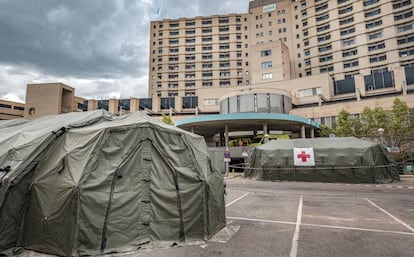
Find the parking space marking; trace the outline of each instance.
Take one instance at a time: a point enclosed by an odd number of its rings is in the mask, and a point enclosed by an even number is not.
[[[245,193],[245,194],[238,198],[234,200],[227,204],[226,205],[225,207],[227,207],[242,199],[242,198],[246,197],[249,193]]]
[[[305,223],[301,223],[301,226],[306,226],[322,228],[327,228],[343,230],[348,230],[361,231],[370,232],[383,233],[398,234],[405,235],[414,236],[414,233],[410,232],[395,231],[385,230],[370,229],[354,227],[349,227],[337,226],[327,225],[315,224]],[[273,220],[253,219],[253,218],[231,217],[229,215],[228,219],[255,222],[265,223],[282,224],[292,225],[296,225],[296,222],[279,221]]]
[[[366,198],[364,199],[369,202],[372,205],[386,214],[395,220],[399,223],[401,224],[411,231],[414,232],[414,228],[413,228],[409,225],[404,222],[393,215],[380,207],[376,204],[370,200]]]
[[[410,232],[395,231],[385,230],[369,229],[354,227],[335,226],[329,225],[312,224],[306,223],[302,223],[302,226],[307,226],[325,228],[340,229],[344,230],[348,230],[363,231],[370,232],[385,233],[398,234],[414,236],[414,233]]]
[[[296,222],[280,221],[269,220],[257,219],[251,218],[235,217],[229,216],[228,219],[235,220],[249,221],[253,222],[268,223],[283,224],[292,225],[296,225]]]
[[[297,214],[297,218],[295,230],[292,240],[292,245],[290,253],[290,257],[296,257],[297,255],[299,238],[300,228],[302,217],[303,198],[303,195],[301,195],[299,200],[299,204]]]

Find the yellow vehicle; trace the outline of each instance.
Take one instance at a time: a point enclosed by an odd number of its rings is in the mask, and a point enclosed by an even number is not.
[[[229,147],[248,146],[250,143],[251,145],[251,139],[247,137],[242,137],[244,138],[234,138],[229,140]]]
[[[290,139],[289,135],[287,134],[268,134],[268,137],[269,141],[274,140],[285,140]],[[250,144],[247,145],[249,146],[259,146],[262,144],[264,144],[264,136],[262,135],[258,135],[254,137]]]

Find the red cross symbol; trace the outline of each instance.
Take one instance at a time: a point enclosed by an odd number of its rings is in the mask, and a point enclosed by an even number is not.
[[[309,159],[311,156],[310,154],[306,154],[306,153],[305,151],[301,151],[301,154],[299,154],[298,153],[297,158],[301,158],[302,160],[302,162],[306,162],[308,157]]]

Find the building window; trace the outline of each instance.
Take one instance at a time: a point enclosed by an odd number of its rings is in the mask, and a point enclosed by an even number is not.
[[[224,49],[228,49],[231,47],[227,44],[223,45],[219,45],[219,49],[223,50]]]
[[[211,42],[212,41],[212,37],[203,37],[202,40],[202,42]]]
[[[229,23],[229,19],[227,18],[220,18],[219,21],[220,24],[227,23]]]
[[[225,41],[229,40],[229,36],[220,36],[219,39],[221,41]]]
[[[202,49],[204,51],[208,51],[212,50],[212,45],[205,45],[207,46],[203,46]]]
[[[375,51],[380,49],[384,49],[385,47],[385,43],[382,42],[382,43],[377,44],[373,45],[369,45],[368,47],[368,51]]]
[[[175,40],[169,40],[169,44],[178,44],[179,42],[179,40],[177,39],[173,39]]]
[[[195,21],[186,21],[186,26],[195,26]]]
[[[211,25],[212,24],[212,20],[208,19],[204,20],[202,20],[202,25]]]
[[[339,21],[339,23],[341,26],[344,25],[354,22],[354,17],[349,17],[351,18],[347,18]]]
[[[230,86],[231,85],[229,80],[220,80],[220,86]]]
[[[328,4],[327,3],[319,6],[317,6],[315,8],[315,12],[318,12],[328,9]]]
[[[364,7],[367,6],[374,4],[379,2],[379,0],[371,0],[367,1],[364,1],[363,4]]]
[[[202,58],[203,60],[208,59],[212,59],[212,55],[202,55]]]
[[[329,34],[325,35],[324,35],[317,38],[318,42],[323,42],[328,40],[331,39],[331,35]]]
[[[332,61],[333,60],[333,56],[331,55],[326,55],[328,56],[323,56],[319,58],[319,62],[325,62]]]
[[[383,34],[383,32],[381,31],[376,31],[378,32],[373,32],[375,33],[368,34],[368,39],[371,40],[375,39],[382,38]]]
[[[345,30],[341,30],[340,33],[341,36],[343,36],[351,34],[355,32],[355,28],[353,27],[351,28],[349,28]]]
[[[212,68],[212,63],[203,63],[202,66],[202,68]]]
[[[399,52],[399,56],[401,57],[405,57],[409,56],[414,55],[414,49],[409,49],[411,50],[404,50]]]
[[[372,22],[366,23],[366,29],[369,29],[383,25],[382,24],[382,20],[376,20],[378,21],[374,21]]]
[[[305,66],[310,66],[311,65],[311,61],[308,59],[306,60],[305,61]]]
[[[196,39],[194,38],[187,38],[186,41],[186,43],[195,43],[196,41]]]
[[[185,65],[185,68],[188,69],[195,69],[196,67],[196,65],[194,64],[189,64]]]
[[[219,56],[219,58],[223,59],[224,58],[230,58],[230,53],[221,53]]]
[[[211,72],[203,72],[202,75],[202,77],[212,77],[213,75],[213,73]]]
[[[211,87],[213,85],[212,81],[204,81],[202,84],[203,87]]]
[[[410,36],[408,37],[397,39],[397,43],[398,45],[403,44],[414,42],[414,36]]]
[[[261,65],[262,68],[268,68],[272,67],[272,61],[268,61],[266,62],[262,62]]]
[[[333,66],[326,66],[328,67],[324,67],[320,68],[320,73],[324,73],[333,71],[333,69],[334,71]]]
[[[364,13],[365,18],[367,18],[377,15],[381,13],[381,9],[380,8],[370,11]]]
[[[168,25],[172,28],[177,27],[179,27],[179,23],[177,22],[173,22],[175,23],[171,23]]]
[[[319,87],[314,87],[316,88],[303,89],[298,91],[299,97],[299,98],[304,97],[312,96],[321,94],[321,88]]]
[[[323,52],[328,51],[332,49],[332,46],[330,45],[325,45],[327,46],[323,46],[318,48],[319,52]]]
[[[187,47],[186,50],[186,52],[194,52],[195,51],[195,47]]]
[[[310,50],[305,50],[304,53],[305,56],[309,56],[310,54]]]
[[[405,24],[398,27],[397,27],[396,31],[400,33],[400,32],[404,32],[410,30],[414,28],[414,23],[409,23],[411,24]]]
[[[227,27],[219,27],[219,32],[228,32],[229,31],[229,27],[225,26]]]
[[[206,29],[202,29],[202,33],[212,33],[212,28],[204,28]]]
[[[169,57],[169,59],[170,62],[174,61],[178,61],[179,60],[179,56],[173,56]]]
[[[353,7],[352,5],[347,7],[346,7],[338,10],[338,14],[340,15],[351,12],[353,11]]]
[[[196,85],[197,84],[193,81],[189,82],[185,82],[185,87],[195,87]]]
[[[222,67],[230,67],[230,63],[228,62],[220,62],[219,66]]]
[[[192,35],[195,34],[195,30],[186,30],[186,34],[188,35]]]
[[[261,56],[263,57],[267,56],[271,56],[271,50],[263,50],[265,51],[261,51]]]
[[[219,73],[220,77],[225,77],[230,76],[230,71],[222,71]]]
[[[357,67],[359,64],[358,60],[354,60],[354,61],[347,62],[343,64],[343,67],[346,68]]]
[[[266,73],[262,74],[262,79],[265,80],[272,79],[272,73]]]
[[[387,59],[386,56],[387,55],[380,55],[382,56],[377,56],[369,58],[370,63],[373,63],[383,61]]]
[[[347,2],[350,0],[338,0],[338,2],[337,0],[338,4],[342,4]]]
[[[393,4],[393,9],[397,9],[402,7],[407,6],[411,4],[411,0],[404,0],[406,1],[401,1],[394,3]]]
[[[351,50],[350,50],[342,52],[342,56],[345,57],[343,58],[353,56],[357,55],[358,51],[357,53],[357,49],[353,49]]]
[[[179,31],[171,31],[169,32],[170,36],[175,36],[179,35]]]
[[[316,22],[319,22],[329,19],[329,14],[327,14],[317,17],[316,18]]]
[[[342,40],[342,46],[345,47],[352,45],[356,44],[355,43],[355,39],[353,37],[352,39]]]
[[[396,21],[411,17],[413,16],[413,11],[409,11],[409,12],[402,13],[397,15],[394,15],[394,20]]]
[[[330,25],[328,24],[323,26],[317,27],[317,32],[320,32],[330,29]]]
[[[189,61],[187,60],[195,60],[195,56],[193,55],[188,55],[190,56],[187,56],[186,55],[185,60]]]

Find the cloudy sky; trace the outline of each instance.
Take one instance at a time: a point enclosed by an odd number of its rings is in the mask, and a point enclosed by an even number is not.
[[[26,85],[30,83],[62,82],[75,88],[76,95],[87,98],[105,99],[112,97],[147,97],[149,38],[150,21],[171,18],[202,16],[229,13],[247,13],[249,0],[67,0],[0,0],[0,99],[25,102]]]

